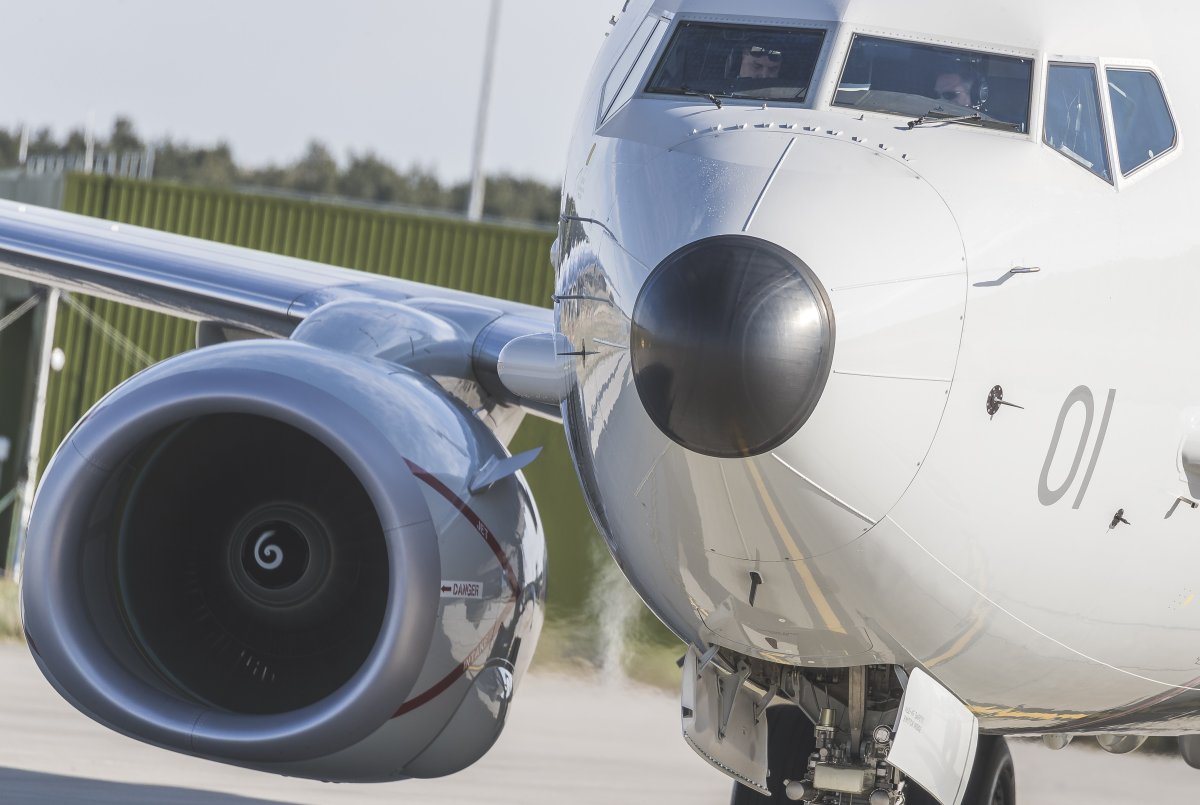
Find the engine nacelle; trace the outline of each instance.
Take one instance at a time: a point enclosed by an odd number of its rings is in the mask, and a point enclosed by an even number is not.
[[[172,750],[258,769],[327,780],[368,781],[444,775],[474,763],[499,736],[515,684],[529,663],[540,628],[545,589],[545,543],[532,498],[518,473],[473,496],[470,481],[487,460],[505,457],[504,447],[473,414],[423,375],[382,362],[350,357],[292,341],[249,341],[204,348],[154,366],[112,391],[79,422],[50,463],[37,496],[27,542],[22,599],[28,641],[46,678],[79,710],[121,733]]]

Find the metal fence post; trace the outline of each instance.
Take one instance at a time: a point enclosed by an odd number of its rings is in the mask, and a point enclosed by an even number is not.
[[[55,330],[60,292],[52,288],[47,294],[43,308],[43,329],[41,346],[39,353],[33,419],[30,427],[25,475],[19,488],[20,507],[17,522],[18,529],[13,558],[9,565],[11,575],[17,582],[21,582],[24,548],[38,475],[40,452],[48,386],[51,369],[51,357],[54,346]]]

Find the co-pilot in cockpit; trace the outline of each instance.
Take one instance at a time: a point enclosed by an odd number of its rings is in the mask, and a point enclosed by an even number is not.
[[[973,69],[965,67],[951,66],[939,73],[934,83],[932,98],[979,110],[985,105],[987,100],[985,79]]]
[[[979,124],[1023,132],[1028,130],[1032,59],[855,34],[835,95],[834,105],[920,117],[930,115],[959,116],[974,115]]]

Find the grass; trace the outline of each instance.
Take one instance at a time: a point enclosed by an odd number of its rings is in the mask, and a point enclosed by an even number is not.
[[[22,640],[23,635],[19,620],[18,588],[16,584],[7,578],[0,578],[0,641]]]

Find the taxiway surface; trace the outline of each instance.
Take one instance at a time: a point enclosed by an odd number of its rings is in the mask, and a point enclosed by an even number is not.
[[[466,771],[444,779],[369,786],[338,786],[266,775],[168,753],[109,732],[72,710],[45,682],[22,645],[0,645],[0,793],[3,805],[125,805],[132,802],[160,805],[345,805],[375,803],[447,805],[490,803],[537,805],[555,803],[594,804],[716,805],[728,802],[730,783],[699,759],[680,738],[678,699],[658,690],[543,673],[525,678],[504,736],[484,759]],[[1054,754],[1033,742],[1014,743],[1021,805],[1111,805],[1150,802],[1193,802],[1200,787],[1200,772],[1186,767],[1180,759],[1138,755],[1113,758],[1098,751],[1071,748]]]

